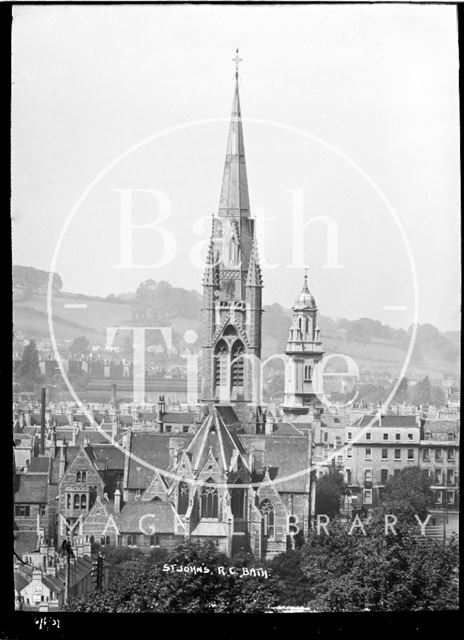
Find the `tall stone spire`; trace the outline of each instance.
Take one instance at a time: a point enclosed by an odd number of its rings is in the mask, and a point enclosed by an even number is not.
[[[250,211],[243,132],[239,92],[239,83],[238,64],[241,60],[238,56],[238,48],[236,56],[233,60],[236,64],[235,81],[235,86],[229,130],[221,192],[218,215],[226,217],[231,216],[238,217],[242,216],[249,217]]]
[[[236,65],[234,95],[228,137],[218,216],[212,218],[212,239],[206,265],[203,283],[203,297],[202,392],[201,399],[205,402],[233,402],[235,406],[245,407],[255,397],[254,390],[253,366],[248,356],[261,357],[262,279],[255,239],[255,221],[250,215],[250,210],[238,81],[238,65],[241,60],[237,54],[233,60]]]

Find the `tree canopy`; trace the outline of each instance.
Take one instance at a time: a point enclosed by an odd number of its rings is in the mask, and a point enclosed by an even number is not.
[[[231,574],[222,575],[217,568],[222,567],[238,566],[231,559],[218,552],[213,543],[198,543],[186,542],[169,551],[167,557],[153,557],[150,568],[140,571],[127,571],[114,577],[108,589],[100,593],[94,593],[72,601],[67,606],[67,611],[124,613],[131,612],[204,613],[212,612],[223,613],[265,611],[279,603],[279,582],[271,577]],[[207,568],[209,572],[177,571],[178,567],[187,567]],[[250,566],[251,558],[242,557],[242,566]],[[175,568],[165,571],[166,566]]]

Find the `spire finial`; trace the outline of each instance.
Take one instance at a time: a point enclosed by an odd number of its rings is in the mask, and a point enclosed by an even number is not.
[[[237,47],[236,52],[236,54],[234,58],[232,60],[235,64],[236,68],[236,72],[235,75],[237,79],[238,77],[238,66],[242,60],[242,59],[239,55],[239,50]]]

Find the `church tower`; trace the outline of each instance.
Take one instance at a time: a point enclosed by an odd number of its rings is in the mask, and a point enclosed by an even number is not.
[[[248,403],[252,401],[253,371],[253,357],[261,358],[262,279],[255,234],[255,221],[250,214],[250,209],[238,80],[238,65],[240,61],[237,50],[234,94],[218,213],[212,220],[212,232],[203,281],[202,402]]]
[[[317,364],[323,358],[322,343],[320,339],[320,331],[317,325],[317,308],[315,300],[308,287],[308,276],[305,274],[303,287],[293,306],[293,319],[286,347],[284,402],[282,408],[287,418],[292,419],[300,415],[308,413],[310,407],[314,408],[319,407],[320,403],[316,395],[314,369]]]

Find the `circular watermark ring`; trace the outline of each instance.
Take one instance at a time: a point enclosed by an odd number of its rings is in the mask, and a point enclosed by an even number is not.
[[[385,194],[370,176],[353,160],[334,146],[316,135],[294,126],[265,119],[249,117],[241,117],[242,121],[274,127],[305,137],[325,147],[347,163],[367,182],[383,203],[395,222],[406,249],[413,280],[413,322],[411,326],[411,334],[407,352],[397,379],[384,403],[380,407],[378,412],[350,443],[341,448],[335,450],[322,460],[318,461],[299,471],[284,476],[252,483],[235,483],[219,482],[213,484],[220,488],[256,488],[257,486],[278,485],[308,474],[326,465],[363,437],[364,433],[371,428],[380,413],[388,407],[398,388],[408,368],[414,347],[417,333],[418,323],[419,296],[416,267],[408,237],[395,210]],[[73,219],[80,206],[97,183],[113,168],[120,162],[134,152],[153,141],[179,131],[207,124],[230,122],[230,118],[215,118],[201,119],[177,125],[156,133],[134,144],[119,155],[104,168],[97,175],[87,186],[78,199],[64,223],[53,254],[50,268],[47,292],[47,308],[48,324],[53,351],[61,374],[71,395],[92,426],[101,432],[109,441],[126,455],[130,456],[136,462],[165,477],[186,482],[193,485],[203,485],[204,481],[193,478],[189,478],[157,467],[130,452],[111,437],[93,418],[76,393],[65,371],[62,359],[57,347],[53,324],[52,298],[53,290],[53,276],[62,242]]]

